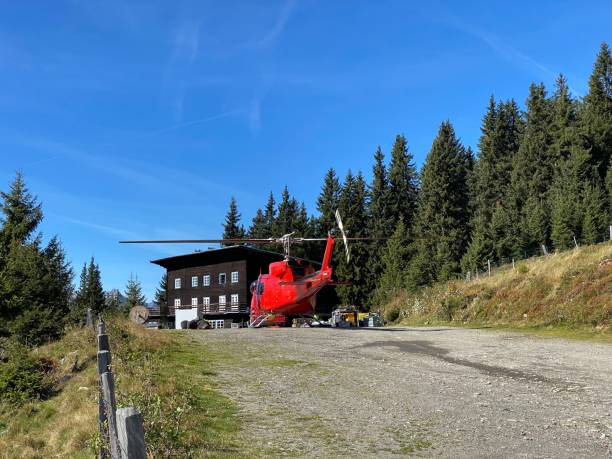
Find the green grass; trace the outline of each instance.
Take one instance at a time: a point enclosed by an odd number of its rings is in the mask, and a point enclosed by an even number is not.
[[[147,445],[152,457],[211,457],[228,458],[253,456],[253,452],[240,439],[241,422],[236,413],[236,405],[219,391],[219,380],[215,372],[216,364],[231,362],[231,356],[218,349],[210,349],[194,341],[187,335],[164,331],[147,330],[124,321],[108,325],[116,382],[118,406],[136,406],[143,413]],[[100,442],[97,423],[97,378],[95,360],[95,336],[91,330],[77,330],[67,334],[62,340],[35,350],[36,354],[56,362],[70,351],[78,350],[82,366],[78,372],[67,375],[58,373],[58,379],[64,379],[54,396],[44,401],[34,401],[19,405],[0,404],[0,458],[40,458],[55,457],[92,458]]]

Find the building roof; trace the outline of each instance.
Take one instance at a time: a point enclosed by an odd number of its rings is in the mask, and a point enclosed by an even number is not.
[[[198,251],[159,259],[151,260],[151,263],[161,266],[167,269],[172,269],[219,263],[249,257],[253,257],[264,258],[270,262],[282,260],[285,256],[280,253],[261,249],[247,245],[235,245],[202,251]],[[305,261],[314,266],[319,266],[320,263],[296,257],[291,257],[292,259]]]

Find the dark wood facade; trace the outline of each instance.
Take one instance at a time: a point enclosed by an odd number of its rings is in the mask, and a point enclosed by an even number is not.
[[[242,322],[249,319],[251,296],[249,285],[256,280],[260,273],[268,273],[269,263],[284,259],[282,254],[262,250],[247,246],[238,245],[155,260],[151,262],[166,268],[168,276],[168,305],[170,312],[177,308],[191,308],[197,304],[199,314],[208,319],[230,319],[235,322]]]

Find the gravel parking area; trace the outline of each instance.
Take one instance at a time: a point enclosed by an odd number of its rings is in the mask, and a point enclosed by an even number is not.
[[[222,381],[221,390],[237,403],[244,423],[244,439],[263,456],[332,457],[518,457],[541,458],[612,457],[612,345],[606,344],[527,336],[515,333],[438,327],[345,330],[333,329],[235,329],[188,332],[210,352],[226,354],[215,369]]]

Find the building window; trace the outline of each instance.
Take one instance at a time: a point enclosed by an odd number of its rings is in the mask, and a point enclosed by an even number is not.
[[[198,285],[198,278],[197,276],[193,276],[191,279],[191,283],[192,287],[197,287]]]
[[[219,306],[225,306],[226,304],[226,297],[225,295],[221,295],[220,297],[219,295]]]
[[[218,280],[219,284],[223,284],[223,286],[226,282],[226,273],[219,273]]]
[[[196,306],[198,305],[198,301],[197,297],[195,297],[191,299],[191,304],[192,306]]]
[[[239,295],[237,294],[232,294],[231,297],[231,305],[238,305],[239,303]]]
[[[208,322],[210,322],[213,329],[217,329],[224,328],[224,325],[225,321],[223,320],[212,320]]]
[[[206,306],[210,306],[210,297],[203,297],[203,305]]]
[[[175,307],[179,307],[181,306],[181,302],[180,298],[176,298],[175,300],[174,298],[174,305]]]
[[[208,274],[203,276],[203,286],[210,286],[210,274],[209,276]]]
[[[232,272],[231,273],[231,283],[238,283],[239,278],[238,276],[238,272],[236,271]]]
[[[176,278],[174,281],[174,288],[176,289],[180,289],[181,287],[181,278]]]

